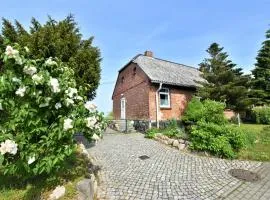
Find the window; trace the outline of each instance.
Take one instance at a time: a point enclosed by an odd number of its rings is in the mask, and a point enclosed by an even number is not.
[[[163,108],[170,108],[170,98],[169,89],[165,88],[162,88],[159,93],[160,101],[160,107]]]
[[[133,76],[137,75],[136,74],[136,67],[134,67],[133,70]]]
[[[124,83],[124,77],[121,77],[121,83]]]

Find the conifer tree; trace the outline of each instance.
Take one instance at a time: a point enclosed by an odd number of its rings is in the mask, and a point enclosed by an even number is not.
[[[99,84],[101,71],[100,67],[101,57],[99,48],[93,45],[93,37],[89,37],[88,39],[83,39],[77,24],[73,16],[69,15],[63,20],[57,21],[49,16],[47,22],[43,25],[34,18],[32,18],[29,32],[16,20],[14,25],[6,19],[3,19],[2,30],[2,34],[0,34],[0,52],[4,47],[4,41],[8,41],[12,43],[18,43],[22,46],[27,46],[30,50],[30,56],[34,59],[42,57],[46,58],[53,57],[58,57],[61,61],[65,63],[74,70],[77,84],[83,87],[90,99],[94,98],[96,94],[96,90]]]
[[[269,105],[270,103],[270,29],[266,31],[266,39],[262,44],[262,46],[258,53],[257,57],[256,58],[257,61],[255,65],[255,69],[252,72],[253,77],[252,84],[252,97],[256,100],[254,104],[261,105]]]
[[[198,89],[198,95],[203,99],[209,99],[224,102],[226,103],[226,107],[237,111],[241,111],[246,109],[250,103],[248,96],[248,90],[247,85],[250,79],[248,75],[243,75],[242,69],[237,67],[232,61],[228,59],[228,54],[223,51],[223,47],[221,47],[216,43],[214,43],[206,50],[210,57],[205,59],[202,63],[199,64],[202,77],[207,81],[200,84],[203,86]]]

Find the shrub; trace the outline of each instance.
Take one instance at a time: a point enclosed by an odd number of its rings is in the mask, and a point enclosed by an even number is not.
[[[90,141],[94,133],[100,135],[103,128],[103,116],[95,110],[95,106],[89,102],[84,103],[86,97],[80,96],[82,89],[76,87],[73,70],[67,67],[56,58],[42,59],[33,60],[28,57],[28,49],[24,48],[7,46],[6,51],[1,54],[2,72],[0,76],[0,111],[5,117],[0,118],[1,133],[0,136],[0,155],[5,174],[28,176],[44,174],[49,174],[60,169],[65,159],[71,155],[75,149],[75,142],[73,139],[74,133],[81,132]]]
[[[154,138],[158,132],[159,133],[160,133],[167,136],[171,138],[186,138],[186,135],[185,135],[183,130],[179,127],[176,120],[175,119],[171,119],[166,122],[166,126],[163,126],[166,128],[159,128],[161,129],[154,128],[148,129],[145,133],[145,137],[148,138]]]
[[[175,119],[170,119],[169,121],[168,119],[168,124],[166,128],[171,129],[177,129],[178,127],[177,120]]]
[[[245,146],[246,142],[246,138],[244,133],[237,126],[229,124],[221,125],[213,123],[208,123],[203,121],[199,121],[197,125],[192,126],[192,129],[190,137],[192,143],[191,148],[197,150],[209,151],[214,154],[222,157],[233,158],[236,156],[236,152]]]
[[[180,138],[184,137],[183,134],[184,136],[183,130],[179,128],[170,129],[166,128],[167,129],[162,130],[162,133],[167,136],[171,138]]]
[[[152,129],[148,129],[145,133],[145,137],[150,139],[154,138],[159,131],[159,129],[155,128],[150,128]]]
[[[202,102],[200,102],[197,98],[193,98],[189,103],[184,115],[183,120],[184,122],[189,123],[191,122],[196,123],[199,121],[205,121],[205,122],[221,124],[227,123],[227,121],[225,117],[223,112],[225,108],[225,104],[223,103],[210,100],[206,100]]]
[[[254,107],[252,110],[252,114],[254,119],[255,118],[256,123],[261,124],[270,124],[270,107]]]
[[[179,127],[177,123],[177,120],[175,119],[171,119],[167,121],[165,128],[161,129],[160,130],[161,133],[171,138],[176,137],[180,137],[182,135],[182,131]]]
[[[194,122],[196,122],[202,119],[203,115],[203,105],[201,101],[198,98],[194,97],[193,97],[190,102],[189,102],[184,115],[182,118],[183,121],[187,123]]]

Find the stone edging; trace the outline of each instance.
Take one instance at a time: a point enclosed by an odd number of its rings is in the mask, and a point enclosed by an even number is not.
[[[89,152],[83,147],[81,145],[82,151],[82,153],[88,161],[88,172],[83,180],[79,181],[77,184],[76,188],[78,192],[78,200],[92,200],[96,199],[97,195],[98,187],[98,180],[100,167],[99,166],[95,164],[95,162],[94,158],[90,156]]]
[[[156,140],[166,145],[168,145],[176,148],[180,150],[184,150],[188,149],[188,147],[190,143],[188,140],[180,139],[173,139],[166,136],[160,133],[157,133],[155,137],[153,138]]]

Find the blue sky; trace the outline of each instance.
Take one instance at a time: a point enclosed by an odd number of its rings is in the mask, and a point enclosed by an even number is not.
[[[107,0],[76,0],[45,0],[41,1],[33,0],[9,0],[1,3],[0,10],[0,17],[4,17],[11,20],[16,19],[28,27],[31,17],[35,17],[41,22],[45,22],[48,14],[57,20],[62,19],[70,13],[74,14],[77,22],[84,37],[95,36],[94,44],[100,48],[103,60],[101,64],[102,70],[102,75],[101,84],[98,90],[96,99],[94,101],[100,110],[106,113],[112,110],[112,104],[111,97],[116,77],[119,69],[133,57],[138,53],[142,53],[146,50],[150,50],[154,52],[154,56],[189,65],[196,67],[207,55],[205,51],[212,42],[216,42],[222,45],[229,54],[231,59],[247,72],[253,69],[256,55],[264,38],[265,31],[269,28],[270,20],[270,0],[231,0],[221,1],[207,0],[201,1],[197,0],[169,0],[165,1],[153,0],[138,0],[134,1],[120,0],[109,1]]]

